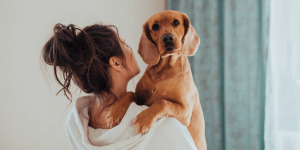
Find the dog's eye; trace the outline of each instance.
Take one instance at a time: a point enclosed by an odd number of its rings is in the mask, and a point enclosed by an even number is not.
[[[159,29],[159,25],[158,24],[154,24],[152,27],[153,30],[158,30]]]
[[[174,26],[176,26],[180,23],[179,22],[178,20],[174,20],[173,23]]]

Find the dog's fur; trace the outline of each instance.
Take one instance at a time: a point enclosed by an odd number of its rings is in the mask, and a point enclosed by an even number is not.
[[[195,54],[200,43],[200,40],[186,15],[177,11],[166,10],[166,11],[157,13],[150,17],[143,26],[143,32],[140,41],[138,52],[148,66],[144,74],[137,84],[135,93],[126,93],[133,98],[131,99],[119,99],[111,109],[107,118],[108,123],[111,127],[117,125],[119,121],[124,115],[129,105],[133,100],[137,103],[146,105],[150,107],[139,114],[136,118],[134,122],[135,129],[137,133],[146,133],[153,125],[155,121],[161,117],[168,116],[176,118],[184,125],[187,127],[196,145],[199,150],[206,150],[205,127],[203,112],[200,104],[198,91],[193,79],[189,62],[186,56],[191,56]],[[164,42],[162,37],[168,33],[175,35],[172,42]],[[158,29],[154,30],[153,26],[154,24],[159,25]],[[179,24],[173,22],[177,20]]]

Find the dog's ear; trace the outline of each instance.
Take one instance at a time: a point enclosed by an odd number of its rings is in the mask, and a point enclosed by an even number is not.
[[[186,14],[182,14],[182,15],[184,22],[185,31],[184,35],[182,39],[182,43],[183,45],[181,49],[183,55],[189,56],[193,56],[196,53],[200,43],[200,39],[197,34],[195,30],[192,26],[189,19]]]
[[[149,32],[149,28],[148,23],[147,21],[143,26],[143,31],[141,36],[139,45],[138,50],[139,55],[140,55],[145,63],[151,66],[152,66],[158,63],[160,59],[160,56],[157,47],[153,42]]]

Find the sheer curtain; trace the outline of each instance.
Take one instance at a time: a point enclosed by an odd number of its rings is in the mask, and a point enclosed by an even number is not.
[[[270,0],[270,23],[269,52],[267,68],[266,86],[265,133],[265,146],[266,150],[300,150],[300,75],[300,0]]]

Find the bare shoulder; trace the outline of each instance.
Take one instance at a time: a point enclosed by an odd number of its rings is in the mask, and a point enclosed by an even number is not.
[[[106,117],[108,113],[109,109],[109,107],[102,110],[103,111],[99,113],[100,108],[100,104],[99,101],[95,101],[91,106],[90,104],[89,112],[90,110],[89,119],[89,126],[90,126],[95,129],[100,128],[105,129],[109,129],[109,127],[107,125]],[[90,101],[95,100],[95,97],[93,96],[82,96],[84,97],[79,97],[85,101]]]

